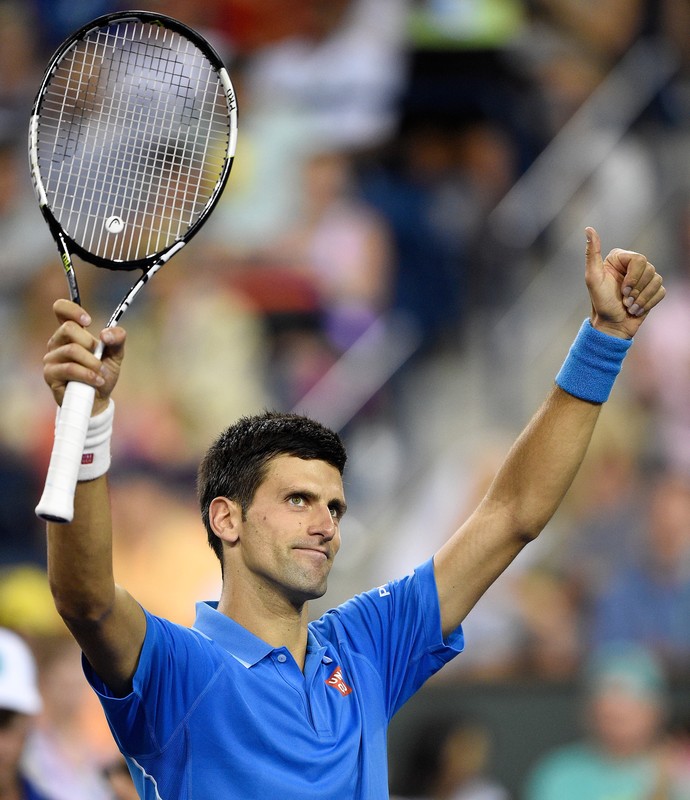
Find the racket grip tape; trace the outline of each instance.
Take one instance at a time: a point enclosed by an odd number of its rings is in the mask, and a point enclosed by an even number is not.
[[[43,493],[35,511],[38,517],[47,521],[66,523],[72,521],[74,513],[74,496],[95,395],[95,388],[79,382],[69,382],[67,386],[56,425],[54,442]]]

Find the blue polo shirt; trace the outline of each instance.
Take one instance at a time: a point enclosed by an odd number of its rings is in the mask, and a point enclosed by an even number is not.
[[[273,648],[215,609],[215,604],[199,603],[194,628],[186,628],[147,613],[147,631],[131,694],[117,699],[84,662],[87,678],[98,694],[116,742],[126,758],[141,797],[147,800],[235,800],[383,800],[388,797],[386,731],[393,715],[425,681],[463,648],[461,628],[443,642],[433,564],[431,559],[409,576],[357,596],[309,624],[306,664],[303,673],[286,648]]]

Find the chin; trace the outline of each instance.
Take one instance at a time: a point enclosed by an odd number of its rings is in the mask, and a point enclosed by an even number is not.
[[[317,586],[305,587],[306,586],[293,587],[292,595],[293,597],[293,602],[295,606],[302,606],[304,603],[321,598],[326,594],[327,588],[326,582]]]

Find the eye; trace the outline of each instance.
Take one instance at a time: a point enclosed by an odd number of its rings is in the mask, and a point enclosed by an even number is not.
[[[293,494],[288,497],[288,503],[292,506],[297,507],[301,507],[305,505],[306,501],[304,496],[299,494]]]

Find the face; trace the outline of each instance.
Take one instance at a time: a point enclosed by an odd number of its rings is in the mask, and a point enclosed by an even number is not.
[[[658,704],[649,699],[634,696],[628,691],[612,688],[600,693],[592,699],[590,708],[591,718],[594,734],[606,752],[614,757],[624,758],[634,756],[647,751],[652,746],[660,729],[662,713]]]
[[[335,467],[321,460],[306,460],[281,454],[269,463],[266,476],[256,492],[253,501],[237,530],[237,541],[231,549],[230,557],[235,568],[260,591],[275,594],[286,599],[295,607],[301,607],[306,601],[322,596],[326,590],[328,576],[340,545],[340,521],[346,508],[341,476]]]

